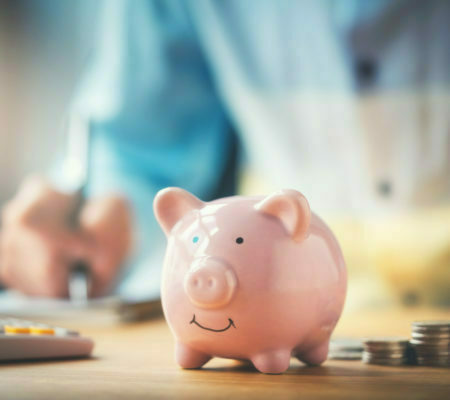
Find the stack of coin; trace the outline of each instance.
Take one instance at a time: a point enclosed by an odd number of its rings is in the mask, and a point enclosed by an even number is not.
[[[378,338],[370,338],[363,340],[364,350],[362,356],[362,360],[364,363],[373,364],[395,366],[407,364],[409,363],[409,342],[407,338],[397,337],[382,337]]]
[[[342,360],[361,360],[363,348],[361,339],[347,338],[333,338],[330,342],[328,357],[329,359]]]
[[[419,321],[412,323],[412,338],[410,342],[415,352],[417,364],[425,366],[437,366],[450,367],[450,321]]]

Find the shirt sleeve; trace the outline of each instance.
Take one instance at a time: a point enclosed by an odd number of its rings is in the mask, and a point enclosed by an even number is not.
[[[158,297],[165,239],[152,213],[152,200],[158,190],[167,186],[180,186],[207,200],[217,188],[218,177],[222,175],[231,146],[231,131],[187,13],[181,1],[136,1],[107,1],[101,11],[98,39],[89,69],[79,88],[73,107],[91,120],[91,167],[87,192],[90,197],[117,191],[127,197],[134,211],[135,242],[132,253],[118,281],[117,290],[120,295],[129,299]]]

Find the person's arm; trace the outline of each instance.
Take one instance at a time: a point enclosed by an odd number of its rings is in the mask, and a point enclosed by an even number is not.
[[[119,1],[106,3],[103,10],[99,44],[95,49],[92,65],[81,85],[72,108],[89,118],[91,123],[91,172],[87,189],[88,200],[81,214],[81,230],[75,233],[66,226],[66,218],[72,211],[71,198],[45,183],[38,183],[40,193],[34,202],[23,204],[27,183],[3,212],[4,221],[1,238],[0,261],[0,279],[8,286],[33,295],[62,296],[67,295],[67,271],[74,259],[83,258],[91,265],[97,285],[96,294],[104,294],[116,284],[118,293],[127,298],[158,297],[163,256],[164,240],[152,213],[152,200],[155,193],[164,186],[181,186],[205,199],[209,199],[217,189],[218,178],[222,175],[230,148],[230,130],[182,2]],[[124,270],[118,272],[127,251],[129,218],[126,204],[118,199],[117,193],[125,197],[132,210],[133,243]],[[47,215],[45,219],[23,218],[30,208],[35,213]],[[55,213],[54,201],[61,205],[61,213]]]
[[[134,1],[130,2],[107,2],[103,12],[98,46],[95,51],[92,66],[81,86],[74,106],[91,117],[92,125],[92,174],[88,191],[91,197],[113,192],[123,193],[132,205],[134,234],[133,251],[120,278],[119,293],[126,297],[158,296],[165,241],[152,214],[152,199],[158,190],[167,186],[181,186],[203,198],[210,199],[217,190],[218,181],[223,172],[231,147],[230,129],[183,2]]]

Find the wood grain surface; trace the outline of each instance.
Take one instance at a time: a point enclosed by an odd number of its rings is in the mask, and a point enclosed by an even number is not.
[[[81,321],[72,326],[97,341],[93,359],[82,360],[8,363],[0,364],[0,399],[83,399],[87,400],[106,399],[291,399],[450,399],[450,369],[411,366],[391,367],[366,365],[358,361],[328,361],[319,367],[308,367],[293,359],[288,371],[281,375],[265,375],[256,371],[251,365],[230,360],[214,359],[201,370],[183,370],[177,367],[173,359],[173,340],[163,318],[139,324],[95,323],[87,317],[85,323]],[[413,310],[383,310],[344,315],[336,330],[336,336],[409,335],[411,321],[418,319],[450,319],[450,310]]]

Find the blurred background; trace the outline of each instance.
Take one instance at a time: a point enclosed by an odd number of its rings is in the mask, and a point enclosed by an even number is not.
[[[2,172],[0,179],[0,201],[4,202],[12,197],[23,177],[32,171],[46,171],[61,157],[64,148],[63,117],[71,100],[76,84],[88,62],[93,43],[92,39],[95,26],[95,15],[98,9],[98,1],[62,1],[58,2],[25,0],[14,1],[2,0],[0,14],[0,94],[0,164]]]
[[[69,109],[81,109],[93,119],[95,139],[89,195],[103,194],[112,188],[136,197],[130,200],[138,217],[150,220],[150,200],[158,188],[173,184],[185,187],[204,199],[235,193],[250,194],[268,193],[281,187],[294,187],[305,194],[314,210],[331,226],[343,248],[349,271],[348,308],[395,304],[448,306],[450,302],[450,3],[445,1],[341,2],[280,2],[275,22],[271,2],[223,5],[189,2],[183,6],[171,1],[133,2],[82,0],[1,0],[0,15],[0,206],[12,198],[24,178],[35,171],[50,176],[65,157],[67,138],[62,124]],[[128,270],[117,279],[126,283],[118,291],[125,296],[139,292],[139,298],[156,297],[164,239],[154,230],[136,227],[147,243],[154,234],[152,256],[138,254],[132,260],[136,274]],[[206,112],[210,118],[204,125],[199,115]],[[134,281],[155,281],[149,288]],[[159,158],[167,150],[167,166]],[[148,149],[144,156],[135,149]],[[187,173],[175,171],[174,164]]]

